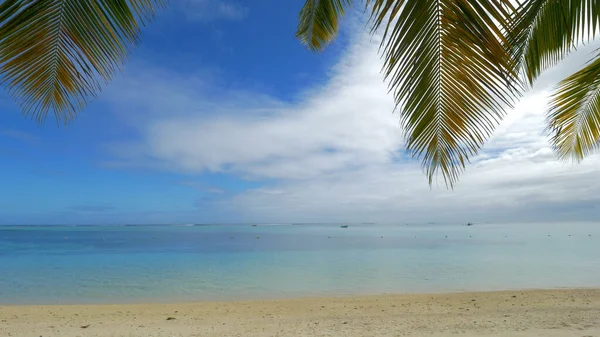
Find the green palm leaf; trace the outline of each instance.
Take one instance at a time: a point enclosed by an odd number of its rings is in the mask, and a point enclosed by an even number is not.
[[[316,51],[321,50],[336,37],[339,27],[339,20],[344,15],[345,9],[352,4],[353,0],[307,0],[299,15],[299,23],[296,35],[299,40],[311,50]]]
[[[89,100],[100,92],[103,84],[110,80],[117,70],[121,68],[130,49],[139,42],[140,26],[154,17],[155,9],[164,5],[164,0],[5,0],[0,6],[0,74],[10,93],[26,115],[42,121],[52,112],[58,120],[66,122],[72,119],[87,104]]]
[[[584,43],[595,37],[600,21],[600,1],[594,0],[533,0],[523,3],[517,10],[508,36],[516,66],[523,72],[530,84],[546,69],[556,64],[577,47],[578,43]],[[584,68],[560,82],[556,91],[552,96],[550,109],[547,117],[549,129],[552,135],[551,143],[560,159],[579,161],[598,148],[600,129],[599,117],[600,101],[599,93],[600,83],[600,60],[597,58]]]
[[[503,38],[511,14],[510,1],[495,0],[479,1],[453,0],[425,0],[413,1],[371,0],[374,30],[385,27],[382,49],[385,62],[384,73],[389,82],[401,115],[401,121],[407,136],[407,149],[415,156],[422,157],[422,164],[431,184],[437,173],[441,173],[447,185],[453,186],[471,156],[475,155],[505,114],[505,108],[513,103],[516,75],[511,70],[513,66]]]
[[[580,43],[594,38],[600,22],[600,2],[596,0],[530,0],[522,3],[515,12],[509,35],[509,43],[516,66],[523,72],[530,84],[546,69],[556,64],[561,60]]]
[[[584,43],[595,37],[600,26],[600,0],[365,0],[373,25],[373,31],[385,30],[381,49],[385,62],[383,71],[401,114],[401,120],[406,133],[408,150],[415,156],[420,157],[431,184],[434,176],[441,172],[447,185],[453,186],[471,156],[476,154],[522,89],[518,74],[523,74],[530,85],[546,69],[560,61],[580,43]],[[552,98],[552,106],[548,115],[549,128],[554,134],[552,143],[559,156],[579,160],[600,146],[600,57],[584,68],[561,82],[557,92]],[[299,37],[312,49],[320,49],[336,36],[338,19],[343,13],[341,2],[332,0],[308,0],[301,14]],[[326,8],[317,17],[314,8]],[[311,29],[318,26],[315,34]]]
[[[600,144],[600,58],[596,58],[593,62],[560,82],[557,91],[552,98],[550,111],[548,117],[549,128],[553,134],[551,142],[559,157],[566,160],[571,159],[577,161],[582,160],[585,156],[598,149]]]
[[[447,185],[453,186],[471,156],[475,155],[503,116],[506,107],[511,105],[518,89],[515,68],[505,37],[511,23],[514,10],[510,0],[489,0],[479,1],[457,0],[366,0],[367,9],[372,11],[373,32],[385,26],[383,41],[381,46],[385,64],[383,70],[400,112],[407,139],[407,149],[415,156],[422,158],[422,164],[431,184],[437,173],[441,173]],[[322,0],[308,0],[300,15],[298,35],[302,42],[314,50],[320,50],[335,37],[339,18],[350,1]]]

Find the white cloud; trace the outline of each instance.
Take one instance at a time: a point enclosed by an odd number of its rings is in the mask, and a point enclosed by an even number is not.
[[[268,185],[229,197],[221,201],[222,207],[236,210],[248,221],[302,222],[307,221],[459,221],[573,219],[590,219],[599,215],[596,207],[580,208],[600,202],[596,192],[600,186],[596,178],[600,170],[600,157],[595,155],[578,165],[569,165],[557,161],[549,147],[544,131],[544,113],[550,88],[557,80],[578,67],[589,52],[589,47],[547,73],[531,93],[525,96],[509,114],[480,154],[467,169],[454,191],[447,191],[443,185],[430,189],[417,161],[405,159],[398,116],[392,114],[393,102],[380,75],[381,63],[377,55],[377,42],[362,34],[356,38],[324,84],[303,93],[293,102],[284,102],[257,92],[237,90],[216,90],[200,75],[175,76],[146,69],[144,75],[132,73],[111,96],[113,104],[129,113],[143,112],[148,118],[140,129],[140,139],[128,144],[118,144],[121,164],[150,165],[172,171],[195,174],[208,171],[229,173],[249,179],[269,181]]]
[[[147,72],[139,79],[131,79],[121,88],[116,89],[120,98],[130,107],[133,101],[136,108],[151,116],[144,130],[145,139],[143,152],[173,169],[185,172],[218,171],[237,172],[256,178],[306,179],[330,172],[388,162],[401,147],[401,135],[397,117],[392,114],[393,104],[379,73],[380,63],[376,53],[362,53],[363,49],[372,47],[372,42],[364,41],[353,46],[347,59],[338,64],[327,84],[303,94],[296,103],[286,103],[267,96],[240,91],[216,92],[206,93],[206,86],[195,75],[181,79],[165,78],[162,72],[157,73],[164,81],[151,81]],[[126,148],[140,148],[139,143]],[[163,82],[148,87],[147,83]]]
[[[207,22],[217,20],[240,20],[244,18],[248,15],[248,9],[239,3],[225,0],[184,0],[179,3],[181,9],[189,20]]]

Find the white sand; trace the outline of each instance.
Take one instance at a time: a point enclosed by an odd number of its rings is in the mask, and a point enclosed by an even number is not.
[[[420,295],[386,295],[329,299],[325,298],[272,301],[125,305],[21,306],[0,306],[0,336],[23,337],[74,337],[79,336],[142,337],[163,336],[167,337],[216,336],[357,336],[457,336],[474,337],[484,336],[547,337],[600,337],[600,290],[549,290]]]

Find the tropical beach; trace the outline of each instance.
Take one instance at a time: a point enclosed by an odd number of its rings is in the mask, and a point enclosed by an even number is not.
[[[540,224],[425,225],[411,226],[350,224],[344,229],[338,225],[138,226],[25,227],[17,226],[0,227],[0,336],[42,336],[46,337],[107,336],[411,336],[546,336],[567,337],[600,336],[600,330],[600,228],[596,223]]]
[[[0,1],[0,165],[0,337],[246,337],[261,336],[396,337],[600,337],[600,37],[600,1],[512,0],[43,0]]]
[[[317,298],[269,301],[118,305],[24,306],[0,306],[0,336],[88,337],[138,336],[159,337],[226,336],[348,336],[352,337],[375,336],[436,336],[497,337],[504,336],[527,337],[600,337],[600,289],[582,289],[578,290],[542,290],[441,294],[393,295],[335,298]]]

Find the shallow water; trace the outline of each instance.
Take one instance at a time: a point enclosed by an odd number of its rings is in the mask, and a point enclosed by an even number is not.
[[[558,224],[486,224],[469,227],[458,225],[351,225],[345,230],[338,225],[234,226],[197,226],[73,227],[23,226],[0,227],[0,304],[165,302],[180,301],[254,299],[392,293],[439,292],[600,286],[600,224],[590,223]]]

